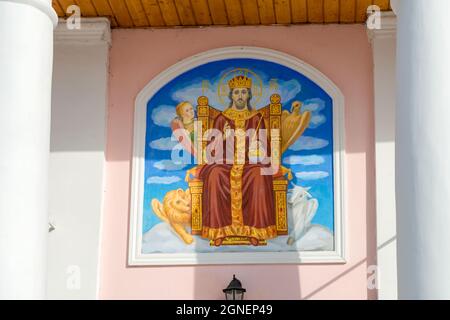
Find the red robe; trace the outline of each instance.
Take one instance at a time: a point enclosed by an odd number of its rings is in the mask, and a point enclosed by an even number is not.
[[[202,225],[202,237],[213,240],[222,239],[228,236],[236,236],[254,238],[261,240],[273,238],[277,236],[274,206],[272,175],[261,175],[261,169],[270,165],[258,164],[250,164],[248,155],[250,143],[250,137],[246,136],[245,141],[245,164],[238,165],[225,163],[226,143],[223,143],[223,164],[215,163],[206,165],[200,170],[199,175],[203,182]],[[233,112],[229,113],[227,109],[214,120],[213,128],[218,129],[223,133],[226,122],[234,130],[240,127],[245,130],[252,129],[265,129],[265,124],[261,114],[247,111],[248,116],[241,120],[233,119]],[[266,141],[260,141],[269,149],[270,144],[267,138]],[[234,151],[239,150],[238,142],[235,138]],[[266,153],[270,156],[270,149]]]

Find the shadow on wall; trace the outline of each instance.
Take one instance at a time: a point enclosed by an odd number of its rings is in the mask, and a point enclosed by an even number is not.
[[[297,265],[229,265],[225,266],[202,266],[196,267],[195,273],[194,290],[194,299],[226,299],[222,289],[226,288],[233,277],[233,273],[242,282],[242,286],[247,290],[244,297],[245,300],[260,300],[267,299],[283,299],[288,300],[302,298],[299,275],[299,270]]]
[[[375,183],[367,183],[366,186],[366,246],[367,257],[366,266],[369,277],[373,266],[377,266],[377,250],[381,248],[377,248],[376,233],[376,219],[375,198],[376,190]],[[375,173],[373,169],[375,166],[374,152],[372,152],[372,156],[368,156],[368,153],[365,154],[366,158],[366,179],[369,181],[375,181]],[[369,300],[376,300],[378,297],[378,293],[376,289],[371,288],[368,281],[367,296]]]

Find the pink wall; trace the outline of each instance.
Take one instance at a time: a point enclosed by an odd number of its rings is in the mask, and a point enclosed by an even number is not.
[[[100,299],[222,299],[221,289],[227,285],[233,273],[237,274],[248,291],[247,299],[364,299],[376,297],[376,291],[367,290],[367,266],[375,263],[374,136],[372,73],[372,56],[365,29],[362,25],[309,25],[284,27],[245,27],[144,30],[114,30],[110,64],[110,84],[106,163],[106,185],[101,252]],[[130,181],[133,133],[133,108],[136,95],[152,78],[179,60],[210,49],[236,45],[257,46],[278,50],[297,57],[318,69],[333,81],[342,90],[346,101],[345,110],[347,206],[346,219],[347,263],[342,265],[246,265],[158,267],[127,267],[127,253]]]

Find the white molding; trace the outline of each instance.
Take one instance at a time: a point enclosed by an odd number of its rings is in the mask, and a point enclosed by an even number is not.
[[[185,59],[168,68],[150,81],[138,95],[135,101],[134,136],[130,207],[130,222],[128,262],[129,266],[156,265],[228,264],[284,264],[329,263],[345,263],[346,244],[345,239],[345,192],[344,157],[345,153],[344,132],[344,96],[334,83],[318,70],[295,57],[273,50],[254,47],[226,47],[205,52]],[[232,58],[254,58],[277,63],[297,71],[307,77],[321,87],[331,98],[333,102],[333,115],[334,153],[333,157],[334,165],[334,231],[334,251],[310,252],[274,252],[214,253],[164,254],[141,254],[142,241],[143,193],[144,180],[146,120],[147,104],[150,98],[167,83],[186,71],[207,63]]]
[[[68,29],[66,23],[67,20],[60,18],[54,33],[54,43],[73,44],[81,45],[86,44],[98,44],[105,43],[111,46],[111,34],[110,21],[106,18],[81,18],[81,29]]]
[[[384,300],[397,298],[397,265],[396,224],[395,153],[395,126],[396,90],[396,17],[391,13],[387,18],[384,24],[385,29],[376,31],[371,39],[373,56],[374,97],[375,145],[376,189],[376,231],[378,275],[377,280],[378,298]]]
[[[390,5],[393,11],[397,16],[398,14],[400,9],[401,1],[402,0],[390,0]]]
[[[386,12],[381,12],[381,29],[367,29],[368,37],[371,43],[376,39],[392,38],[396,38],[397,20],[396,15],[391,11]]]
[[[0,2],[11,2],[17,4],[23,4],[32,6],[39,10],[48,16],[52,23],[54,27],[56,27],[58,22],[58,17],[56,13],[51,4],[51,1],[41,0],[0,0]]]

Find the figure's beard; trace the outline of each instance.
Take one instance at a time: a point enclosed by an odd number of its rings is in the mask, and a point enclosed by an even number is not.
[[[240,110],[245,109],[247,104],[245,100],[241,99],[239,99],[235,101],[235,105],[238,110]]]

